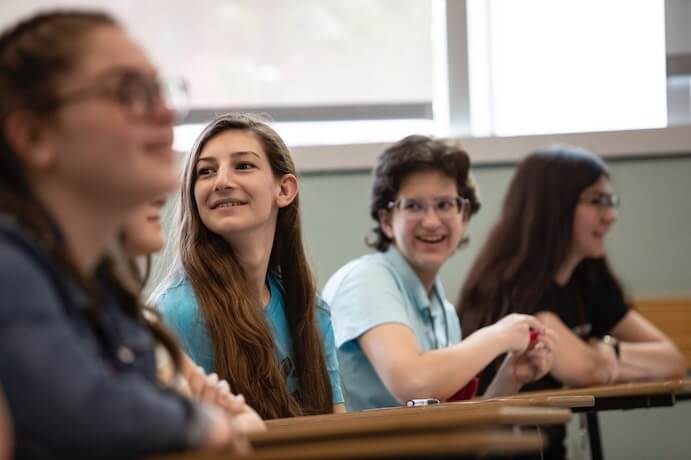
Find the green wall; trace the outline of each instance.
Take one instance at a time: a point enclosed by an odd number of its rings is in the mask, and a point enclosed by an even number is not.
[[[691,157],[618,160],[609,162],[616,190],[622,197],[619,222],[614,226],[608,238],[609,254],[616,271],[632,296],[691,296]],[[324,284],[330,275],[344,263],[368,251],[363,239],[374,224],[368,216],[370,172],[343,173],[304,174],[301,178],[301,194],[305,239],[320,286]],[[453,256],[442,271],[441,276],[448,295],[455,301],[468,268],[497,217],[501,202],[515,167],[508,166],[482,166],[473,169],[479,186],[483,208],[469,224],[470,245]]]

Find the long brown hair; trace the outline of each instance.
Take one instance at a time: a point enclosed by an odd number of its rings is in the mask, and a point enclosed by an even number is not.
[[[244,394],[248,402],[265,419],[309,414],[328,413],[332,411],[332,393],[315,316],[316,286],[306,257],[302,239],[298,196],[289,206],[279,209],[274,240],[268,270],[281,280],[285,293],[286,316],[292,341],[299,389],[294,396],[290,394],[276,356],[272,335],[263,317],[260,302],[250,290],[244,270],[230,246],[223,238],[206,228],[200,218],[194,195],[197,159],[208,141],[224,131],[235,130],[251,132],[260,140],[275,177],[297,173],[289,150],[278,134],[264,122],[254,116],[239,114],[228,114],[215,118],[201,133],[186,161],[178,212],[179,243],[179,260],[173,267],[181,265],[193,288],[212,341],[215,355],[215,370],[221,378],[227,379],[233,391]]]
[[[87,34],[100,27],[118,27],[117,23],[108,15],[98,12],[70,11],[53,11],[37,15],[17,24],[0,35],[0,153],[0,212],[10,215],[33,240],[48,253],[62,271],[79,283],[91,299],[90,306],[85,313],[96,334],[102,339],[105,335],[100,308],[101,290],[93,278],[81,273],[60,237],[57,223],[33,192],[20,160],[7,138],[5,128],[9,117],[18,110],[28,110],[38,117],[48,119],[58,107],[58,82],[76,68],[81,57],[83,41]],[[105,259],[98,270],[125,313],[146,325],[159,342],[166,346],[177,365],[180,355],[175,340],[158,324],[147,321],[142,314],[142,307],[136,296],[115,274],[111,263]]]
[[[537,312],[541,298],[554,281],[559,268],[566,258],[572,242],[574,215],[581,192],[602,178],[610,176],[605,163],[593,153],[583,149],[566,146],[557,146],[533,152],[520,163],[507,191],[500,217],[474,262],[464,285],[457,306],[465,335],[492,324],[508,314],[514,312],[532,314]],[[604,258],[582,260],[574,273],[593,275],[608,281],[621,293],[621,288]]]

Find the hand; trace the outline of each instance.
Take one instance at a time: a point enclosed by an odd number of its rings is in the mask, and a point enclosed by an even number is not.
[[[194,364],[187,356],[183,361],[182,371],[189,384],[192,397],[197,400],[216,406],[224,410],[228,416],[234,418],[233,422],[240,431],[246,433],[266,430],[266,426],[259,415],[245,402],[243,395],[234,395],[231,391],[227,381],[219,379],[215,373],[206,376],[204,369]]]
[[[530,343],[530,333],[531,329],[537,331],[540,335],[544,335],[545,331],[545,326],[533,316],[515,313],[506,316],[490,327],[496,333],[498,338],[504,341],[506,345],[505,349],[509,352],[522,353],[527,349]]]
[[[610,384],[616,382],[619,372],[619,362],[612,346],[597,339],[593,338],[589,340],[589,344],[597,353],[600,357],[602,362],[598,369],[602,374],[599,379],[606,384]]]
[[[203,442],[203,447],[219,448],[220,447],[230,447],[236,453],[243,455],[249,453],[251,449],[249,442],[244,432],[242,431],[233,417],[229,417],[224,411],[217,407],[209,404],[202,403],[200,406],[203,416],[209,418],[209,430],[206,437]]]
[[[537,342],[525,352],[519,355],[514,355],[513,366],[513,372],[515,383],[519,386],[539,380],[547,374],[551,369],[558,338],[555,332],[548,328],[539,337]]]

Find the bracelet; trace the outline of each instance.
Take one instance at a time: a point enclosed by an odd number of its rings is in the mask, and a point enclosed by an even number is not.
[[[602,342],[612,347],[615,354],[617,360],[621,359],[620,358],[620,341],[616,338],[612,336],[608,335],[606,335],[602,338]]]

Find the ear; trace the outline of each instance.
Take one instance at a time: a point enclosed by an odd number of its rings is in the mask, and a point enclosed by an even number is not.
[[[287,207],[294,201],[298,193],[298,182],[296,176],[292,174],[284,174],[279,180],[279,187],[277,199],[277,204],[279,208]]]
[[[392,214],[389,210],[383,209],[378,209],[378,219],[380,227],[382,231],[390,240],[394,241],[394,234],[392,224]]]
[[[32,169],[42,169],[49,168],[55,161],[56,155],[51,143],[49,141],[45,122],[41,121],[38,117],[30,112],[24,110],[15,112],[9,115],[4,127],[4,134],[10,146],[19,158],[23,164]]]

